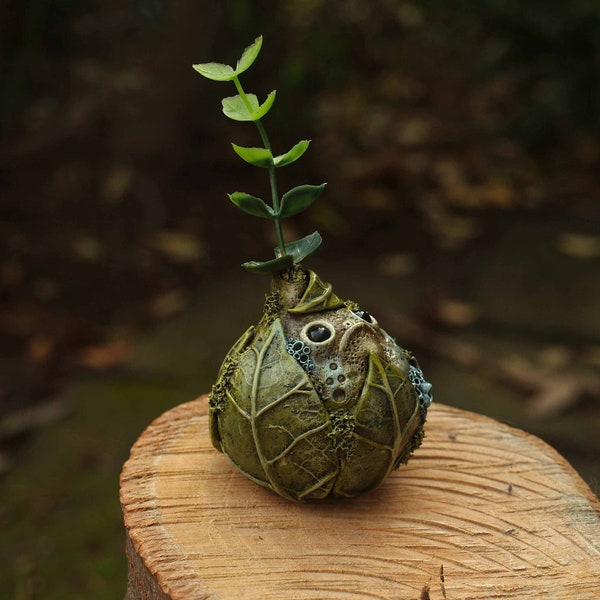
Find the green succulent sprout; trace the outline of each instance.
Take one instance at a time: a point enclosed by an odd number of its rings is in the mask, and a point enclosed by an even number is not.
[[[261,119],[267,115],[274,103],[276,96],[276,90],[270,91],[262,105],[255,94],[246,93],[242,86],[239,76],[249,69],[259,55],[262,45],[262,36],[258,36],[252,44],[245,49],[235,67],[229,65],[213,62],[193,65],[194,69],[203,76],[213,81],[233,82],[238,93],[234,96],[222,99],[222,111],[231,120],[243,122],[253,122],[257,128],[264,147],[246,147],[232,144],[233,149],[238,156],[246,162],[254,166],[267,169],[271,194],[271,201],[270,205],[260,198],[244,192],[237,191],[228,195],[230,199],[238,208],[251,215],[271,220],[274,224],[278,245],[275,251],[276,258],[268,261],[252,261],[244,263],[243,267],[253,272],[268,273],[281,271],[299,263],[318,248],[322,240],[320,234],[316,231],[305,237],[290,243],[285,243],[282,230],[281,220],[295,215],[309,208],[320,195],[326,184],[316,185],[301,185],[293,188],[280,196],[277,187],[276,169],[295,163],[308,149],[310,140],[301,140],[285,153],[274,156],[270,141]]]

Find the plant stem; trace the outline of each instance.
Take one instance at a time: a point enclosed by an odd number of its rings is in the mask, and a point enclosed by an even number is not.
[[[273,220],[275,228],[278,245],[282,256],[287,254],[285,246],[281,224],[281,218],[279,212],[280,205],[277,187],[275,166],[272,162],[268,168],[270,188],[271,189],[272,207],[275,213]],[[259,119],[254,121],[265,148],[272,153],[271,145],[268,136],[264,127]],[[238,77],[236,76],[233,81],[240,96],[250,114],[254,111],[243,89]]]

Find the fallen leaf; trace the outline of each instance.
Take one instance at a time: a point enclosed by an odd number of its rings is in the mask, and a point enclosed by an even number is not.
[[[595,258],[600,256],[600,236],[571,232],[565,232],[558,237],[556,244],[558,250],[562,253],[573,258],[585,259],[590,258]]]
[[[409,275],[414,272],[416,264],[414,256],[410,253],[406,252],[398,253],[383,255],[379,260],[378,268],[379,272],[385,275],[395,277],[403,277]]]
[[[445,158],[439,160],[436,164],[433,172],[434,176],[440,185],[444,188],[464,187],[466,186],[467,178],[465,174],[463,164],[453,159]]]
[[[569,369],[544,376],[537,391],[530,399],[528,403],[528,411],[531,416],[540,419],[555,418],[573,408],[584,398],[600,398],[600,378],[595,372],[575,369]]]
[[[174,314],[180,311],[187,306],[189,299],[188,295],[181,289],[175,289],[155,297],[148,306],[148,310],[152,316],[160,318],[165,318]]]
[[[165,231],[160,232],[151,240],[150,245],[154,248],[162,253],[175,262],[195,262],[200,260],[205,256],[205,251],[203,246],[196,236],[189,233],[177,231]]]
[[[468,326],[475,322],[479,316],[479,312],[474,305],[460,300],[452,299],[442,299],[437,306],[437,315],[438,320],[447,325],[456,326]]]
[[[565,346],[561,345],[553,345],[545,348],[539,353],[539,359],[542,366],[546,368],[555,370],[564,368],[573,363],[573,352]]]
[[[360,200],[361,206],[370,210],[384,212],[390,212],[394,207],[394,200],[390,193],[384,189],[377,187],[369,187],[360,191]]]
[[[399,144],[411,146],[420,145],[428,141],[432,134],[432,125],[431,121],[425,118],[416,117],[401,122],[395,132],[396,136],[396,140]]]
[[[515,204],[515,195],[512,189],[508,185],[497,182],[492,182],[480,188],[480,203],[486,206],[505,208],[509,208]]]
[[[123,363],[129,358],[131,349],[129,342],[122,340],[117,340],[106,343],[87,347],[81,351],[78,361],[81,365],[95,370],[102,371],[115,367]]]

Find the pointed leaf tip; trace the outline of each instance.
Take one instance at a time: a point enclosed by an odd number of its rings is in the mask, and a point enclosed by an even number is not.
[[[284,194],[281,200],[280,214],[282,218],[290,217],[301,212],[309,207],[319,196],[323,190],[326,184],[318,185],[303,185],[293,188]]]
[[[257,121],[262,118],[268,113],[272,106],[275,100],[276,96],[276,90],[271,91],[265,100],[252,115],[252,121]]]
[[[237,62],[235,74],[238,75],[247,70],[253,63],[256,59],[261,49],[263,40],[262,36],[258,36],[252,44],[245,49],[241,57]]]
[[[305,258],[316,251],[322,242],[322,238],[318,231],[314,231],[314,232],[300,239],[285,245],[286,254],[293,256],[294,263],[300,263]],[[281,257],[281,250],[275,247],[274,252],[277,257]]]
[[[294,162],[298,160],[306,151],[310,143],[310,140],[302,140],[296,144],[287,152],[274,158],[275,167],[280,167],[285,166]]]
[[[257,216],[262,218],[273,219],[274,216],[273,209],[267,205],[262,199],[250,195],[244,192],[235,192],[228,195],[232,203],[245,212],[254,216]]]

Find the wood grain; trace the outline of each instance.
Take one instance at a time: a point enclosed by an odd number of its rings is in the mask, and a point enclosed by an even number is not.
[[[130,571],[126,600],[149,599],[190,600],[212,599],[309,600],[375,599],[402,600],[538,599],[567,600],[600,598],[600,504],[577,473],[557,452],[535,437],[482,416],[438,404],[431,406],[424,443],[409,463],[392,474],[380,488],[360,498],[346,501],[329,500],[303,504],[292,504],[246,479],[209,443],[206,396],[172,409],[154,422],[136,442],[121,475],[121,498],[127,535],[127,549]]]

